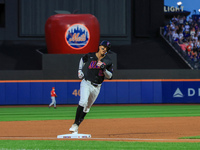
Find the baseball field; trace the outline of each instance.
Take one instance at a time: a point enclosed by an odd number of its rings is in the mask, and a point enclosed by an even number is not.
[[[49,108],[45,105],[36,106],[32,105],[26,106],[0,106],[0,150],[21,150],[19,149],[28,150],[32,149],[39,150],[43,149],[54,150],[69,149],[84,150],[89,149],[96,150],[117,150],[127,149],[142,150],[195,150],[200,149],[200,104],[181,104],[169,105],[171,104],[141,105],[94,105],[79,128],[79,133],[86,134],[91,134],[92,138],[82,139],[57,139],[57,135],[65,134],[69,134],[68,130],[72,124],[75,117],[76,106],[72,105],[58,105],[57,109]]]

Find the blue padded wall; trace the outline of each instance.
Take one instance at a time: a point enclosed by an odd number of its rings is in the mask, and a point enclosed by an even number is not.
[[[102,85],[100,93],[95,103],[96,104],[145,104],[168,103],[200,103],[200,90],[199,86],[200,84],[200,80],[196,81],[180,81],[150,80],[149,81],[143,80],[114,80],[112,81],[106,80]],[[43,104],[47,105],[51,103],[51,99],[50,92],[53,86],[55,87],[58,97],[56,98],[57,104],[78,104],[80,96],[80,80],[50,80],[46,81],[10,81],[0,82],[0,86],[1,96],[0,105],[23,105],[36,104],[34,105]],[[175,96],[178,88],[179,96]]]

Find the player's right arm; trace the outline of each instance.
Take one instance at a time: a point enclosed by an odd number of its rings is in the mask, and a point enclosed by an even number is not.
[[[88,60],[88,55],[87,54],[85,55],[80,59],[79,66],[78,75],[79,79],[82,79],[84,76],[84,74],[82,70],[85,64]]]

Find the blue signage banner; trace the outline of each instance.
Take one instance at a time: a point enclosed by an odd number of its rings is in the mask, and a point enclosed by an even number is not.
[[[195,82],[189,81],[179,81],[181,82],[175,81],[177,82],[163,82],[162,85],[162,103],[200,103],[200,82],[198,81],[193,81]]]

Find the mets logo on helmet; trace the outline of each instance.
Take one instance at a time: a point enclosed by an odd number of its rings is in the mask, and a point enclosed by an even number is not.
[[[80,50],[84,48],[89,42],[90,38],[90,34],[88,29],[85,25],[81,24],[74,24],[70,26],[65,33],[65,40],[68,45],[72,48],[76,50]]]

